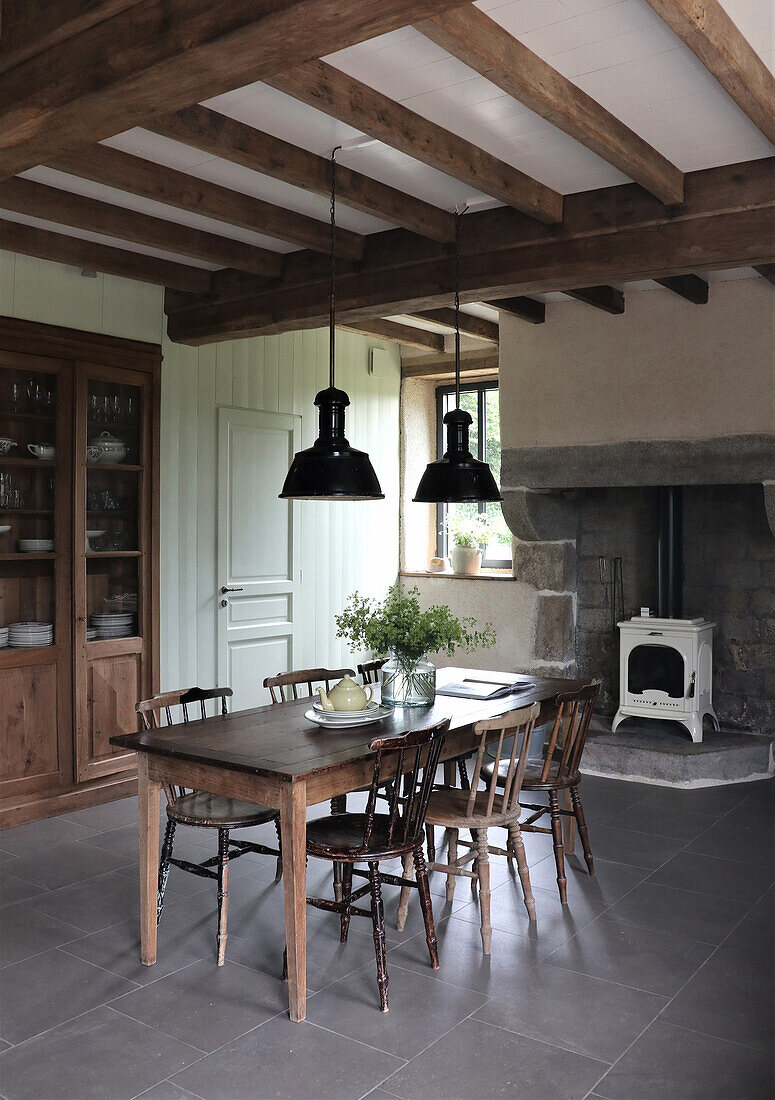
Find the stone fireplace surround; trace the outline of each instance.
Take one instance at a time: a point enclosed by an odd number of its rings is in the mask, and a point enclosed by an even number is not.
[[[775,733],[775,296],[762,279],[712,284],[709,307],[694,307],[661,289],[629,293],[625,315],[613,318],[574,302],[549,305],[545,326],[519,326],[519,321],[501,319],[501,407],[504,513],[516,537],[515,572],[538,589],[540,619],[543,603],[568,620],[567,645],[550,656],[565,671],[604,676],[600,711],[613,715],[618,703],[618,631],[612,631],[611,586],[600,582],[600,559],[622,558],[624,605],[616,617],[629,617],[645,605],[657,609],[657,485],[682,484],[684,511],[683,564],[684,616],[701,615],[716,622],[714,700],[723,728],[758,734]]]

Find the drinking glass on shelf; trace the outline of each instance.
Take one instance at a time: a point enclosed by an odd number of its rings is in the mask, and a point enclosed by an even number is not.
[[[13,414],[14,413],[18,413],[21,407],[22,395],[21,386],[17,383],[13,382],[10,387],[10,401]]]
[[[25,499],[23,493],[17,489],[13,489],[11,495],[11,501],[9,507],[15,510],[24,508]]]
[[[130,423],[133,419],[135,408],[133,395],[129,394],[125,400],[125,407],[126,419]]]
[[[95,421],[99,420],[100,408],[99,397],[95,394],[91,394],[89,401],[89,415],[91,420]]]
[[[113,396],[111,404],[112,410],[112,420],[117,423],[121,420],[122,406],[121,396],[117,394]]]

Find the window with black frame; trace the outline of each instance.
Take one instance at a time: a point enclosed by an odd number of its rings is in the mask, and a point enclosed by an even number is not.
[[[482,523],[484,552],[482,568],[511,568],[511,534],[505,522],[500,503],[437,504],[437,555],[447,558],[451,545],[450,528],[454,529],[457,522],[461,528],[466,518]],[[460,407],[471,414],[470,448],[475,457],[490,464],[496,482],[500,483],[501,455],[498,383],[493,381],[461,384]],[[446,412],[455,407],[455,386],[447,385],[436,388],[437,457],[442,457],[444,450],[443,419]]]

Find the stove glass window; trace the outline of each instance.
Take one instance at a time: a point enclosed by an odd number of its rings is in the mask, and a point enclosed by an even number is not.
[[[684,661],[682,655],[675,649],[664,645],[642,644],[631,650],[628,661],[628,690],[634,694],[640,694],[649,689],[654,689],[666,692],[670,698],[684,698]]]

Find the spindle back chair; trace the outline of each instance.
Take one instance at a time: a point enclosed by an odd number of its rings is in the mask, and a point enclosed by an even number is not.
[[[276,810],[227,797],[165,784],[164,789],[167,802],[167,821],[159,868],[157,894],[157,924],[161,919],[170,866],[218,881],[218,895],[217,962],[223,966],[227,937],[227,919],[229,884],[229,862],[249,852],[271,855],[277,858],[275,884],[282,875],[279,814]],[[195,687],[164,693],[137,703],[136,709],[144,728],[149,730],[178,724],[175,711],[179,708],[182,723],[208,718],[207,702],[220,700],[220,709],[216,703],[214,717],[228,714],[227,701],[234,694],[229,687],[206,689]],[[200,863],[194,863],[173,857],[174,840],[177,825],[218,829],[218,853]],[[278,839],[278,848],[271,848],[256,842],[235,840],[230,837],[231,830],[256,826],[274,821]]]
[[[481,914],[481,934],[484,953],[490,954],[492,936],[490,916],[490,879],[489,854],[499,854],[516,859],[529,919],[535,921],[535,907],[519,822],[520,811],[519,796],[526,769],[530,742],[541,704],[535,703],[474,724],[474,732],[479,738],[469,790],[450,787],[435,790],[430,797],[426,817],[429,826],[443,826],[449,830],[448,863],[430,860],[429,869],[447,872],[447,899],[453,900],[457,876],[469,877],[475,890],[478,882]],[[507,849],[502,849],[488,843],[488,828],[503,827],[508,831]],[[486,764],[485,753],[489,743],[494,751],[493,766]],[[460,839],[460,829],[470,830],[471,840]],[[468,850],[458,858],[458,843]],[[512,747],[504,750],[504,745],[510,738]],[[465,866],[473,861],[472,871]]]
[[[269,690],[272,703],[276,704],[299,699],[299,688],[306,688],[306,697],[313,697],[315,685],[324,686],[327,693],[330,689],[332,681],[340,679],[346,675],[355,676],[354,670],[350,668],[335,669],[313,668],[282,673],[264,679],[263,686]]]
[[[533,812],[521,823],[522,831],[552,834],[559,895],[562,905],[567,904],[567,882],[565,871],[562,817],[575,818],[589,874],[594,877],[594,862],[579,789],[581,779],[580,766],[595,705],[602,681],[597,678],[575,691],[558,695],[555,700],[557,710],[541,765],[527,769],[523,784],[523,792],[538,791],[548,792],[549,806],[522,801],[522,807]],[[560,805],[560,791],[569,793],[572,808]],[[536,824],[546,814],[550,815],[551,827]]]
[[[381,891],[383,883],[400,886],[407,896],[410,888],[418,889],[423,913],[428,948],[432,967],[438,969],[438,955],[427,870],[423,853],[423,831],[425,814],[449,723],[447,718],[434,726],[393,737],[377,737],[370,742],[370,749],[376,754],[365,812],[344,814],[310,821],[307,827],[307,854],[342,864],[342,900],[308,898],[307,902],[315,907],[340,913],[340,941],[346,943],[351,915],[372,916],[381,1010],[388,1011],[388,983],[383,905]],[[380,872],[380,864],[384,861],[407,855],[413,856],[415,879]],[[377,799],[385,797],[382,789],[387,779],[391,780],[387,814],[376,813]],[[353,891],[353,875],[369,878],[367,884]],[[359,908],[355,903],[369,893],[371,900],[370,909]],[[353,867],[357,862],[367,862],[369,872]]]
[[[386,659],[378,659],[357,664],[357,670],[362,679],[363,684],[376,684],[380,682],[379,671],[386,662]]]

